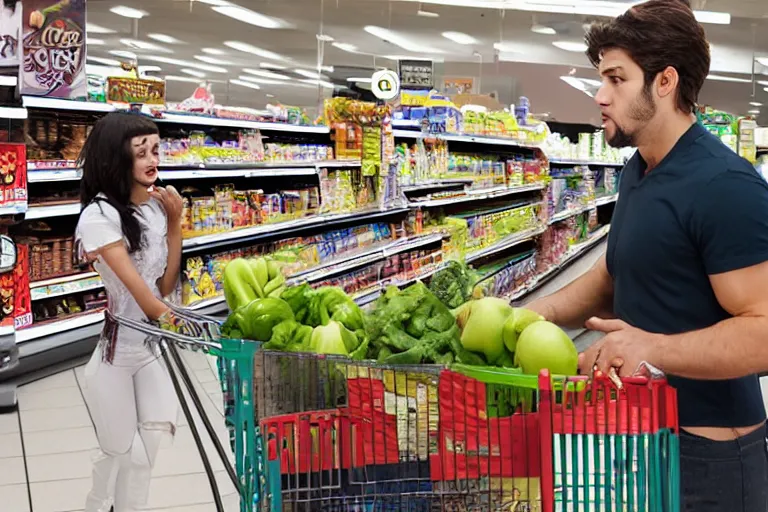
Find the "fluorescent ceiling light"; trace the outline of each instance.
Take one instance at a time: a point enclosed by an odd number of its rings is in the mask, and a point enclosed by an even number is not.
[[[199,63],[194,61],[190,61],[155,55],[143,56],[143,59],[189,68],[218,73],[228,73],[227,69],[217,66]]]
[[[554,41],[552,44],[556,47],[566,51],[573,52],[585,52],[588,48],[586,44],[582,42],[566,41]]]
[[[121,66],[121,61],[114,59],[104,58],[93,56],[87,55],[87,61],[91,61],[108,66],[112,66],[117,67]]]
[[[120,39],[120,43],[128,47],[135,49],[151,51],[163,53],[173,53],[173,50],[163,47],[154,43],[150,42],[127,38],[122,38],[124,39]]]
[[[368,77],[367,78],[361,77],[351,77],[346,79],[347,82],[360,83],[370,83],[372,82],[372,78]]]
[[[561,76],[560,79],[568,84],[573,87],[581,91],[586,91],[586,85],[582,81],[575,77],[569,76]]]
[[[762,107],[763,105],[762,103],[758,102],[751,102],[749,103],[751,106],[758,107]]]
[[[232,65],[233,63],[229,61],[224,60],[218,57],[215,57],[203,55],[194,55],[194,59],[210,64]]]
[[[202,3],[215,6],[225,6],[232,5],[230,1],[224,0],[195,0],[197,1],[201,3]]]
[[[431,18],[437,18],[440,16],[437,12],[426,11],[420,8],[417,12],[417,16]]]
[[[171,75],[167,75],[163,78],[167,81],[174,81],[192,83],[199,84],[201,81],[195,78],[180,76]]]
[[[275,60],[286,60],[285,58],[273,52],[256,47],[247,43],[236,41],[226,41],[223,45],[242,52],[249,53],[268,59]]]
[[[758,109],[754,109],[747,112],[750,114],[760,114],[760,110]]]
[[[765,66],[768,66],[768,58],[763,57],[755,59],[759,62],[759,63]]]
[[[599,87],[602,86],[602,82],[598,80],[585,78],[577,78],[580,80],[584,83],[591,86],[595,87]]]
[[[116,32],[115,30],[111,29],[92,23],[88,22],[86,25],[86,33],[103,34],[111,34]]]
[[[508,42],[498,42],[494,43],[493,47],[500,52],[505,53],[520,53],[519,48],[514,43]]]
[[[243,69],[243,71],[249,74],[261,77],[282,80],[290,80],[292,77],[282,74],[276,73],[269,71],[259,70],[248,68]]]
[[[162,69],[158,66],[151,65],[147,66],[139,66],[139,72],[141,73],[156,72],[160,72]]]
[[[200,78],[204,78],[207,74],[203,72],[198,70],[187,68],[183,68],[179,70],[181,71],[181,72],[194,77]]]
[[[297,69],[293,70],[293,72],[299,75],[309,78],[314,79],[319,79],[317,80],[324,78],[321,74],[307,70],[301,69]]]
[[[222,55],[226,54],[226,52],[222,50],[215,48],[203,48],[200,50],[204,53],[211,55]]]
[[[282,85],[286,83],[281,80],[270,79],[257,77],[253,76],[242,75],[238,77],[238,79],[244,81],[261,84],[276,85]]]
[[[104,40],[99,38],[87,37],[87,45],[92,46],[102,46],[106,44]]]
[[[307,79],[305,80],[300,80],[300,82],[308,84],[317,85],[322,87],[331,89],[336,88],[334,84],[323,80],[313,79]]]
[[[346,43],[337,42],[333,42],[332,45],[333,46],[344,51],[351,53],[357,53],[357,46],[352,44]]]
[[[120,50],[113,50],[108,52],[111,54],[120,57],[128,59],[136,60],[137,59],[137,55],[133,52]]]
[[[243,87],[254,89],[261,89],[261,87],[257,84],[244,81],[236,79],[232,79],[228,81],[232,84],[239,85]]]
[[[334,41],[334,38],[332,36],[325,34],[319,34],[315,37],[317,37],[317,40],[325,42],[330,42]]]
[[[442,32],[442,36],[458,44],[465,45],[470,45],[479,44],[478,40],[471,36],[467,34],[460,32],[452,31]]]
[[[158,33],[151,33],[146,36],[149,38],[163,43],[170,44],[179,44],[182,42],[176,38],[172,36]]]
[[[109,9],[112,13],[122,16],[134,19],[140,19],[148,15],[149,13],[145,11],[136,9],[130,7],[124,6],[116,6]]]
[[[212,10],[224,15],[255,26],[270,29],[277,29],[285,27],[287,24],[282,20],[270,17],[237,5],[214,6]]]
[[[731,24],[731,14],[724,12],[719,12],[707,11],[695,10],[694,14],[696,18],[700,23],[715,24],[722,24],[727,25]]]
[[[286,66],[281,65],[267,62],[263,62],[259,64],[259,68],[266,69],[282,70],[286,69]]]
[[[531,31],[538,34],[547,35],[556,35],[557,33],[555,29],[547,26],[537,24],[531,27]]]
[[[728,76],[711,74],[705,77],[710,80],[729,82],[742,83],[750,83],[753,81],[749,79]]]
[[[442,53],[440,50],[427,47],[422,44],[419,44],[397,33],[385,28],[371,25],[369,25],[364,27],[364,31],[372,35],[404,49],[408,51],[420,53]]]

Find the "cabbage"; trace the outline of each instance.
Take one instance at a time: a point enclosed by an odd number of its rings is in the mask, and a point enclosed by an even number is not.
[[[327,325],[316,327],[313,331],[310,340],[310,347],[313,352],[320,354],[326,354],[347,355],[358,347],[358,341],[354,333],[348,330],[339,323],[335,321],[330,321]]]

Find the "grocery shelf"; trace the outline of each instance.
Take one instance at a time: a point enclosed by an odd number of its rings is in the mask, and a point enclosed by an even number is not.
[[[87,279],[100,276],[97,272],[89,272],[85,273],[81,273],[33,282],[29,285],[31,289],[44,287],[61,284]]]
[[[612,194],[614,195],[610,195],[596,198],[595,203],[596,206],[601,206],[612,203],[618,201],[618,194]]]
[[[557,223],[595,208],[595,204],[589,204],[589,205],[567,210],[556,214],[552,216],[549,220],[550,225]]]
[[[16,331],[16,340],[17,344],[26,342],[71,330],[100,323],[104,318],[104,311],[97,311],[99,312],[87,313],[58,321],[54,321],[47,323],[22,329]]]
[[[22,103],[25,108],[35,108],[59,110],[69,110],[89,112],[98,112],[100,113],[117,111],[117,109],[114,105],[106,103],[69,100],[46,97],[30,96],[22,96]]]
[[[446,180],[434,182],[429,182],[418,184],[402,186],[401,189],[404,193],[437,189],[443,189],[455,187],[464,186],[473,182],[471,178],[461,179]]]
[[[465,195],[442,199],[437,199],[421,201],[413,201],[408,204],[412,207],[434,207],[445,206],[465,202],[491,199],[533,191],[541,190],[545,187],[544,183],[539,183],[517,187],[508,187],[504,186],[486,190],[470,190]]]
[[[32,205],[28,206],[25,217],[27,220],[34,219],[47,218],[74,215],[78,215],[81,210],[81,203],[68,203],[70,204],[52,205],[42,205],[38,206]]]
[[[420,128],[422,125],[422,120],[413,120],[397,119],[392,121],[393,128]]]
[[[275,123],[233,119],[214,117],[210,116],[186,114],[162,112],[159,116],[152,116],[154,121],[158,123],[167,123],[184,124],[202,126],[207,126],[255,129],[273,131],[280,131],[298,133],[306,133],[327,134],[331,132],[328,126],[315,126],[297,125],[285,123]]]
[[[341,159],[337,160],[319,161],[315,164],[318,169],[329,168],[351,168],[360,167],[362,164],[361,160],[356,160],[352,159],[348,160]]]
[[[468,254],[465,259],[468,264],[498,252],[505,250],[514,246],[532,239],[546,231],[546,227],[541,226],[535,228],[516,233],[505,238],[483,249],[478,250]]]
[[[50,169],[37,169],[31,166],[28,166],[27,179],[29,183],[54,182],[59,181],[76,181],[82,179],[82,169],[74,168]]]
[[[432,138],[455,142],[476,143],[480,144],[510,146],[532,150],[537,149],[541,149],[539,145],[529,144],[509,138],[484,136],[480,135],[437,133],[424,133],[419,131],[394,129],[393,132],[394,138],[410,138],[414,139],[427,138]]]
[[[88,272],[44,280],[30,283],[30,288],[31,300],[36,301],[81,292],[101,289],[104,286],[97,272]]]
[[[7,119],[18,119],[23,120],[28,118],[28,113],[26,108],[20,107],[8,107],[0,106],[0,118]]]
[[[27,205],[24,204],[22,205],[0,206],[0,216],[5,215],[14,215],[27,212],[28,207]]]
[[[291,233],[312,227],[329,226],[346,222],[353,220],[358,221],[372,220],[377,218],[390,216],[409,212],[409,208],[396,208],[387,210],[372,210],[361,212],[339,214],[317,215],[279,223],[267,224],[196,237],[183,240],[183,249],[188,252],[253,240],[266,237]]]
[[[511,302],[519,301],[545,284],[553,278],[583,254],[597,245],[607,236],[610,230],[610,225],[601,228],[594,232],[587,241],[574,245],[566,254],[565,258],[558,264],[554,265],[544,272],[535,277],[530,283],[506,297]]]
[[[317,174],[317,169],[315,166],[295,167],[291,167],[251,166],[253,167],[211,169],[203,167],[196,169],[160,170],[160,179],[166,180],[181,179],[212,178],[237,177],[243,177],[247,178],[256,177],[293,176],[308,176]]]
[[[624,167],[625,163],[605,161],[589,160],[565,159],[555,158],[551,158],[549,161],[550,164],[563,165],[576,165],[612,167]]]

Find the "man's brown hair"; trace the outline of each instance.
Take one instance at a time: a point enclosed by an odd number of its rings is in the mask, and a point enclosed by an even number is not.
[[[711,60],[709,47],[704,30],[695,18],[687,0],[652,0],[634,7],[611,21],[592,24],[586,35],[587,55],[593,65],[598,67],[604,51],[614,49],[625,50],[644,71],[645,85],[649,88],[657,75],[671,65],[679,73],[679,87],[677,99],[677,107],[684,112],[694,112],[699,93],[709,72]]]

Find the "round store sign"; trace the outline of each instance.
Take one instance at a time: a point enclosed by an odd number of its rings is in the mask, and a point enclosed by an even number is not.
[[[373,93],[378,99],[385,100],[390,100],[396,97],[399,93],[400,87],[400,83],[398,75],[394,71],[388,70],[381,70],[373,74],[371,89]]]

